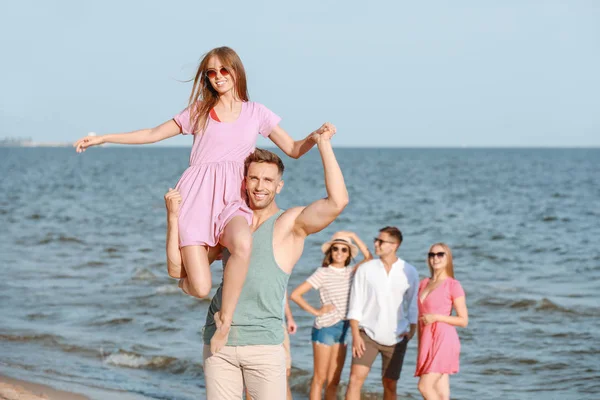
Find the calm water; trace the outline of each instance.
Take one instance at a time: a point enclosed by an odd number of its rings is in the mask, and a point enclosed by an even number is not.
[[[431,243],[445,240],[454,250],[456,276],[466,289],[471,325],[459,331],[462,344],[461,372],[451,379],[454,399],[600,399],[600,312],[598,297],[600,290],[600,150],[372,149],[338,149],[337,153],[347,181],[352,203],[330,228],[310,238],[289,286],[299,285],[321,262],[319,247],[335,230],[354,230],[368,243],[382,225],[398,225],[406,236],[399,255],[417,267],[422,277],[428,273],[424,257]],[[182,295],[167,274],[164,261],[165,215],[162,194],[174,185],[187,164],[189,148],[102,148],[78,155],[71,149],[0,149],[0,253],[1,279],[0,372],[20,378],[123,390],[150,399],[204,399],[201,330],[209,303]],[[321,164],[316,150],[300,160],[286,159],[286,185],[277,202],[282,208],[305,204],[324,195]],[[312,362],[310,342],[311,316],[293,306],[299,332],[292,337],[293,387],[297,399],[307,398]],[[419,399],[414,373],[416,350],[415,341],[409,347],[399,388],[400,398]],[[375,399],[381,392],[377,361],[365,389]],[[215,287],[221,276],[221,266],[213,265]],[[342,380],[348,380],[349,357]],[[318,304],[314,290],[308,298]]]

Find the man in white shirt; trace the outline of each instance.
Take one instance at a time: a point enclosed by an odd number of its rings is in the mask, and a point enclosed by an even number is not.
[[[382,354],[382,381],[384,389],[384,400],[396,399],[396,386],[399,379],[407,343],[415,334],[418,315],[417,300],[419,281],[418,273],[413,266],[398,258],[396,253],[402,242],[402,234],[398,228],[390,226],[380,229],[378,237],[374,239],[376,254],[379,258],[366,262],[358,269],[354,278],[347,317],[350,322],[353,339],[353,355],[350,380],[345,400],[359,400],[362,386],[377,355]]]

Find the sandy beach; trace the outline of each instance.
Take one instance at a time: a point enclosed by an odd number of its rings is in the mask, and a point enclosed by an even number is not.
[[[88,400],[89,398],[83,395],[59,390],[53,388],[49,386],[10,378],[5,376],[0,376],[0,400]]]

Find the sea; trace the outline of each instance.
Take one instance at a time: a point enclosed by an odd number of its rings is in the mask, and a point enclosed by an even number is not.
[[[600,399],[600,149],[338,148],[336,152],[351,197],[348,207],[332,225],[307,239],[305,250],[292,275],[289,290],[302,283],[321,263],[320,245],[338,230],[352,230],[370,245],[382,226],[397,225],[405,236],[398,256],[416,267],[422,279],[429,275],[425,257],[431,244],[445,241],[454,253],[455,275],[465,289],[470,319],[468,327],[458,329],[462,346],[459,373],[450,377],[452,399]],[[0,148],[0,374],[88,393],[92,398],[193,400],[205,398],[201,333],[209,302],[184,295],[166,272],[165,249],[166,216],[163,195],[174,186],[187,165],[190,149],[170,147],[104,147],[78,154],[71,148]],[[286,157],[285,185],[276,202],[282,208],[304,205],[326,196],[319,153],[314,149],[297,161]],[[314,317],[291,305],[299,330],[291,339],[293,368],[290,380],[295,399],[307,399],[312,371],[311,329]],[[420,399],[415,372],[416,340],[409,344],[397,393],[400,399]],[[382,399],[380,360],[376,360],[364,388],[364,399]],[[350,354],[349,350],[339,395],[342,399],[349,376]],[[223,274],[218,261],[213,266],[213,294]],[[317,291],[306,294],[312,304],[319,305]]]

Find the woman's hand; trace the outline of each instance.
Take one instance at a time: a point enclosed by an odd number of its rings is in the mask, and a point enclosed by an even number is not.
[[[438,321],[438,315],[436,314],[424,314],[419,318],[421,322],[425,325],[429,325]]]
[[[103,144],[104,140],[103,136],[87,136],[85,137],[80,139],[76,141],[73,145],[76,149],[76,153],[81,153],[85,151],[88,147],[90,147]]]
[[[324,304],[318,311],[318,316],[321,316],[334,311],[336,309],[334,305],[332,304]]]
[[[313,132],[311,136],[312,140],[319,145],[322,141],[329,141],[333,135],[335,135],[336,131],[336,127],[332,124],[326,121],[320,128]]]
[[[350,231],[340,231],[336,232],[334,236],[340,235],[338,236],[344,236],[349,237],[353,239],[356,237],[355,233]]]

